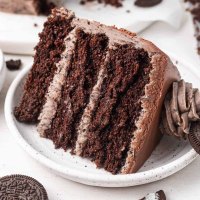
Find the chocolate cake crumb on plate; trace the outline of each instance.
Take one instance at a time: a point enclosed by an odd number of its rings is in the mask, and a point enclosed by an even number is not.
[[[20,68],[22,63],[20,59],[16,60],[11,59],[11,60],[6,61],[6,65],[8,69],[12,71],[15,70],[19,70]]]
[[[25,199],[34,200],[48,200],[48,196],[46,191],[42,184],[33,178],[23,175],[9,175],[11,176],[7,176],[0,178],[0,199],[20,199],[27,200]]]

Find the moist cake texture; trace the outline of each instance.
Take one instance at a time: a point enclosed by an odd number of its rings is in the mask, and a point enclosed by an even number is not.
[[[99,168],[103,168],[113,174],[122,173],[126,174],[136,172],[149,157],[161,138],[161,134],[159,130],[159,124],[162,105],[166,93],[172,82],[180,79],[178,71],[167,56],[151,43],[138,37],[133,33],[124,30],[106,26],[97,22],[76,18],[73,12],[63,8],[53,10],[52,14],[44,25],[43,31],[40,35],[40,41],[36,47],[36,52],[33,66],[27,78],[24,88],[24,92],[19,105],[15,108],[14,113],[18,121],[28,123],[38,123],[37,128],[40,136],[52,140],[56,148],[70,149],[71,153],[92,160]]]

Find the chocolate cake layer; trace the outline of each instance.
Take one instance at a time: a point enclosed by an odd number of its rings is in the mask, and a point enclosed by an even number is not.
[[[56,114],[52,120],[51,128],[46,130],[45,133],[46,137],[51,138],[54,142],[57,147],[61,147],[65,149],[69,148],[75,143],[77,134],[77,127],[79,123],[84,110],[88,103],[91,91],[95,84],[100,70],[100,68],[104,59],[107,46],[108,38],[104,35],[101,34],[93,35],[83,32],[83,30],[77,29],[76,34],[76,44],[73,57],[72,58],[71,64],[68,69],[66,78],[61,91],[61,97]]]
[[[128,31],[106,26],[99,23],[77,18],[71,12],[62,8],[54,11],[49,18],[41,35],[41,40],[36,49],[36,54],[33,67],[27,79],[21,104],[15,109],[15,115],[19,121],[32,122],[39,121],[38,130],[41,136],[51,139],[57,148],[62,148],[66,150],[70,148],[74,154],[88,158],[96,163],[97,167],[102,167],[114,174],[119,173],[132,173],[138,170],[151,154],[161,138],[161,134],[159,130],[159,123],[162,106],[165,94],[173,81],[179,80],[179,74],[176,68],[171,62],[167,56],[151,43],[140,38]]]
[[[136,129],[135,123],[140,115],[141,107],[140,99],[144,94],[144,88],[149,80],[149,73],[151,69],[148,54],[141,49],[135,49],[134,45],[124,45],[110,52],[110,61],[108,64],[108,70],[107,79],[103,85],[102,88],[101,98],[98,103],[98,107],[93,114],[93,118],[89,126],[88,131],[86,144],[82,147],[82,151],[81,155],[84,157],[88,157],[95,161],[98,167],[103,167],[114,174],[119,172],[125,161],[133,133]]]
[[[150,42],[140,38],[140,43],[144,50],[147,51],[151,60],[152,69],[149,75],[150,79],[149,83],[145,87],[145,93],[141,100],[141,104],[142,110],[140,114],[139,118],[135,124],[137,128],[131,140],[130,147],[126,159],[125,163],[121,170],[121,173],[125,174],[134,172],[138,170],[143,164],[145,160],[149,157],[159,141],[162,136],[158,127],[159,127],[160,120],[163,102],[166,94],[174,79],[175,80],[180,80],[180,75],[176,67],[173,65],[168,56],[166,56],[163,52]]]
[[[52,79],[57,68],[56,64],[61,60],[61,55],[65,48],[64,40],[67,35],[72,29],[69,25],[72,17],[71,14],[62,16],[63,15],[58,15],[55,11],[48,19],[48,21],[44,25],[43,31],[40,35],[40,40],[38,44],[35,49],[36,53],[34,57],[34,63],[30,73],[29,74],[24,87],[24,94],[20,103],[18,107],[16,107],[14,113],[16,117],[19,121],[26,122],[34,122],[38,121],[38,117],[45,102],[45,95]]]

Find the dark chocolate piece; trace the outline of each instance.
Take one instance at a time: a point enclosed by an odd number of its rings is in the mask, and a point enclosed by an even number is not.
[[[6,65],[9,70],[19,70],[21,66],[21,60],[19,59],[20,60],[16,60],[10,59],[12,60],[6,61]]]
[[[21,175],[9,175],[11,176],[6,176],[0,179],[0,199],[17,199],[40,200],[48,200],[48,196],[46,191],[42,184],[39,183],[39,182],[32,178],[27,176]]]
[[[200,122],[192,122],[192,123],[189,136],[188,137],[189,141],[191,145],[198,154],[200,154]]]
[[[157,5],[161,3],[163,1],[161,0],[136,0],[135,3],[136,6],[141,7],[152,7]]]

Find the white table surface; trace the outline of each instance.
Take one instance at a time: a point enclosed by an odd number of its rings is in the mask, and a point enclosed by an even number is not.
[[[44,167],[27,155],[15,141],[9,132],[8,128],[7,128],[4,116],[4,102],[7,90],[12,81],[19,71],[13,72],[8,71],[6,81],[2,91],[0,94],[0,176],[18,173],[32,176],[41,182],[47,190],[50,200],[119,200],[138,200],[148,193],[162,189],[166,192],[167,200],[196,200],[200,199],[200,175],[199,171],[200,167],[200,158],[198,158],[186,168],[172,176],[163,180],[153,183],[136,187],[122,188],[101,188],[86,186],[66,180],[54,174],[45,167]],[[169,52],[173,55],[176,55],[177,59],[183,60],[192,64],[196,70],[200,71],[200,60],[196,53],[195,41],[193,37],[193,28],[191,20],[187,15],[180,30],[175,30],[167,25],[161,23],[157,23],[143,32],[141,35],[157,44],[162,49],[167,52]],[[32,62],[32,57],[27,57],[12,55],[6,55],[6,59],[14,58],[12,59],[21,58],[24,65]]]

